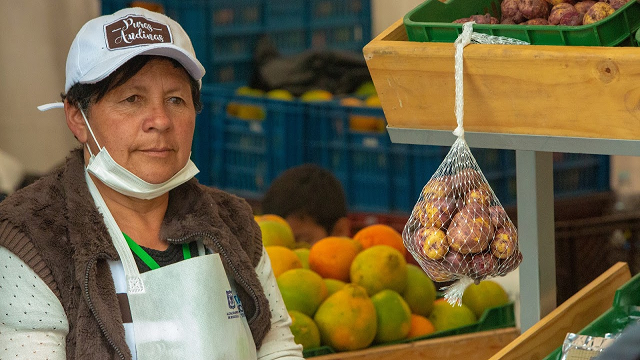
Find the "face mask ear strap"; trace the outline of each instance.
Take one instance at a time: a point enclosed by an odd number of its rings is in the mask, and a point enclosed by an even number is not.
[[[89,124],[85,114],[83,110],[80,107],[80,111],[87,126],[94,141],[99,149],[100,149],[100,147],[90,125]],[[93,154],[88,143],[86,145],[89,151],[91,156],[93,156]]]

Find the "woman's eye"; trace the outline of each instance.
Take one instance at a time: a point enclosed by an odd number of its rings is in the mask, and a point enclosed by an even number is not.
[[[138,97],[137,95],[133,95],[128,97],[124,100],[127,102],[132,103],[136,101],[137,99],[138,101]]]
[[[170,97],[169,100],[171,103],[176,104],[181,104],[183,103],[183,99],[179,97]]]

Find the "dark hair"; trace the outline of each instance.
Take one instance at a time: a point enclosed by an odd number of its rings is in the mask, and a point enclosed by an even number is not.
[[[271,184],[262,201],[262,213],[267,214],[275,214],[286,218],[288,215],[308,216],[325,229],[331,235],[335,223],[341,218],[347,216],[347,208],[345,194],[340,182],[331,172],[315,164],[304,164],[289,169],[280,174]]]
[[[190,81],[191,93],[196,113],[199,113],[202,109],[202,103],[200,97],[200,87],[197,81],[191,77],[181,64],[176,60],[162,56],[150,55],[140,55],[129,60],[106,78],[96,83],[86,84],[77,83],[72,86],[66,94],[62,93],[61,97],[63,101],[67,99],[69,103],[81,109],[86,113],[89,109],[91,104],[100,101],[109,91],[122,85],[134,76],[150,61],[156,59],[163,59],[170,60],[176,68],[181,68],[188,76]]]

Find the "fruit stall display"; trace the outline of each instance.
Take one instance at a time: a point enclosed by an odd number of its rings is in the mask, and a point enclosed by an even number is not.
[[[319,356],[340,352],[352,352],[372,347],[387,346],[468,333],[515,327],[514,307],[506,292],[498,283],[489,280],[467,287],[460,306],[453,306],[440,297],[433,282],[420,267],[411,263],[400,233],[387,225],[375,224],[361,229],[351,237],[327,237],[310,246],[295,242],[289,225],[283,218],[270,214],[255,216],[262,231],[264,245],[271,261],[271,265],[284,301],[292,319],[292,330],[296,342],[303,345],[305,357]]]
[[[638,135],[623,129],[635,128],[640,111],[635,105],[640,101],[637,78],[640,73],[637,39],[637,25],[617,27],[630,46],[603,47],[595,43],[588,46],[540,45],[471,45],[464,50],[465,102],[465,137],[471,145],[487,148],[516,150],[518,193],[518,228],[524,257],[532,256],[534,260],[520,266],[521,305],[534,315],[539,310],[548,317],[524,328],[522,337],[495,355],[495,359],[543,358],[561,344],[568,331],[577,332],[610,306],[614,290],[629,279],[627,267],[625,278],[621,266],[615,266],[560,306],[548,313],[548,302],[541,307],[544,295],[549,299],[555,283],[549,288],[547,281],[555,277],[554,264],[543,260],[553,258],[553,218],[553,193],[550,189],[551,151],[639,156]],[[454,137],[450,133],[455,126],[454,105],[453,61],[455,48],[451,43],[459,33],[460,25],[452,22],[458,18],[486,14],[482,10],[448,18],[444,27],[453,29],[454,34],[447,43],[425,40],[421,42],[408,41],[406,24],[401,19],[366,46],[364,53],[386,115],[390,137],[395,143],[408,144],[451,145]],[[613,13],[603,20],[592,24],[597,29],[609,19],[621,18],[635,21],[632,15],[639,3],[627,2],[627,13]],[[533,40],[538,35],[566,30],[555,26],[531,25],[527,31]],[[480,32],[490,29],[496,33],[513,25],[481,24],[473,27]],[[421,25],[426,31],[437,26],[426,22]],[[429,86],[421,80],[427,78],[440,86]],[[574,106],[579,97],[580,102],[592,106]],[[542,288],[544,293],[530,291]],[[500,19],[499,7],[495,8]]]

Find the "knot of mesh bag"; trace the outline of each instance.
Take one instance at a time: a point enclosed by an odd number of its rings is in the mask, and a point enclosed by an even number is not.
[[[503,276],[517,268],[523,259],[518,246],[517,230],[497,198],[473,156],[464,138],[463,117],[463,47],[472,42],[490,44],[528,44],[519,40],[483,34],[472,33],[473,22],[463,24],[463,31],[454,44],[456,48],[455,60],[456,102],[455,113],[458,127],[453,131],[457,138],[446,157],[421,192],[403,232],[404,245],[434,282],[454,282],[445,290],[445,297],[450,304],[460,304],[464,289],[470,284],[492,277]]]

